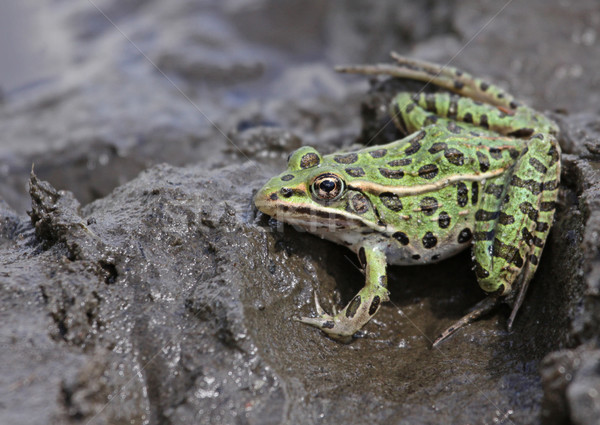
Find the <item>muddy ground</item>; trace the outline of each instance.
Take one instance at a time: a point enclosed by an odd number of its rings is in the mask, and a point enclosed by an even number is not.
[[[59,2],[41,0],[1,5],[0,65],[0,424],[293,424],[434,423],[595,424],[600,416],[600,73],[600,7],[596,1],[442,1],[412,2],[229,0],[218,2],[180,0],[168,2],[107,0]],[[364,79],[334,74],[333,64],[386,61],[390,50],[459,67],[502,85],[527,103],[552,115],[560,123],[563,170],[557,217],[539,268],[513,330],[506,332],[507,308],[462,330],[437,349],[431,349],[431,339],[483,297],[470,266],[468,252],[434,266],[390,268],[391,299],[352,344],[342,345],[291,319],[314,313],[314,291],[327,307],[345,304],[363,284],[356,257],[345,248],[275,223],[255,210],[251,197],[270,175],[283,169],[289,151],[309,143],[325,154],[369,139],[381,128],[380,104],[384,96]],[[384,144],[395,133],[388,127],[373,140]]]

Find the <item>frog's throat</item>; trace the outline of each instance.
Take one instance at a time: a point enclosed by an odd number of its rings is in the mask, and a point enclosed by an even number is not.
[[[432,183],[415,186],[398,186],[381,184],[364,180],[354,180],[347,186],[351,189],[376,194],[387,192],[400,196],[411,196],[436,191],[441,189],[453,183],[464,181],[481,181],[495,177],[505,172],[506,168],[500,168],[495,170],[483,173],[467,174],[456,174]]]

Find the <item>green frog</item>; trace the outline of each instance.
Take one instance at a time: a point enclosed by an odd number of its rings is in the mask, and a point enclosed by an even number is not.
[[[508,322],[509,330],[540,260],[545,241],[553,222],[560,176],[560,149],[557,139],[558,127],[553,121],[516,100],[500,88],[457,69],[403,57],[393,53],[394,64],[340,67],[338,71],[418,80],[436,85],[446,90],[433,93],[398,93],[391,103],[390,114],[396,126],[408,136],[388,144],[324,156],[312,147],[304,146],[289,155],[286,171],[268,181],[256,195],[255,204],[261,212],[349,248],[357,254],[366,278],[366,284],[341,311],[328,314],[322,309],[315,294],[317,317],[303,317],[296,320],[316,327],[338,341],[347,342],[376,314],[382,303],[389,300],[386,266],[437,263],[471,246],[473,266],[479,286],[489,294],[475,309],[441,334],[434,345],[506,300],[514,306]]]

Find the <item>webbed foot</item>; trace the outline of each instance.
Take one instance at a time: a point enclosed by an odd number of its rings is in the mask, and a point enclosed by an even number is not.
[[[316,327],[320,329],[327,334],[330,338],[343,343],[347,343],[351,342],[353,334],[363,326],[361,326],[357,329],[344,323],[337,312],[335,307],[332,307],[333,315],[326,313],[320,304],[316,292],[314,296],[315,307],[317,311],[318,317],[314,318],[308,317],[295,318],[296,321]]]

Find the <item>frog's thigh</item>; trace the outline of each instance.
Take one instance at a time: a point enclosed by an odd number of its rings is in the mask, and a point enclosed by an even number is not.
[[[365,246],[360,248],[359,253],[359,258],[362,264],[366,265],[365,274],[366,281],[365,285],[343,310],[336,315],[333,321],[334,325],[332,329],[325,329],[323,330],[332,335],[351,336],[363,327],[377,312],[381,303],[389,300],[387,285],[387,278],[386,269],[387,261],[385,253],[381,248]]]
[[[560,173],[559,146],[552,135],[538,133],[532,136],[517,161],[512,171],[505,176],[501,190],[484,190],[480,208],[476,213],[473,251],[477,278],[480,285],[485,291],[508,295],[512,286],[522,273],[523,284],[526,285],[535,272],[547,236],[553,220]]]

